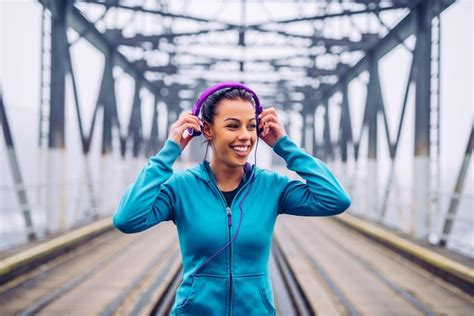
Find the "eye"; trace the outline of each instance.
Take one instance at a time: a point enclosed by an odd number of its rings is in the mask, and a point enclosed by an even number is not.
[[[228,125],[227,126],[227,127],[232,129],[236,129],[240,126],[236,124],[230,124]],[[250,124],[246,127],[249,129],[254,129],[256,128],[256,124],[252,123],[253,124]]]

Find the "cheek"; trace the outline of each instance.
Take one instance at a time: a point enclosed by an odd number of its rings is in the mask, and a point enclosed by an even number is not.
[[[229,145],[231,144],[232,140],[229,138],[221,134],[218,138],[214,139],[214,144],[215,142],[216,147],[218,147],[221,151],[226,150],[230,148]]]

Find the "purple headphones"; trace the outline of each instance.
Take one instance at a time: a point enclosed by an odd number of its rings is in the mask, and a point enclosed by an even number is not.
[[[234,82],[222,82],[210,87],[204,91],[203,91],[198,100],[194,105],[192,109],[192,115],[198,116],[200,112],[201,107],[204,102],[209,96],[218,91],[223,89],[230,88],[242,89],[252,94],[253,98],[255,102],[256,109],[257,129],[257,135],[262,131],[258,128],[259,122],[258,115],[263,111],[263,107],[260,103],[259,99],[255,92],[246,86],[240,83]],[[188,128],[188,133],[193,136],[197,136],[201,135],[201,131],[196,131],[192,128]]]

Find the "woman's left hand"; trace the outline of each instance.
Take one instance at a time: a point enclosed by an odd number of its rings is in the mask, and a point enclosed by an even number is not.
[[[282,137],[286,135],[286,132],[282,123],[278,115],[277,110],[273,107],[269,107],[271,108],[264,109],[259,116],[260,120],[259,128],[263,129],[262,133],[258,136],[265,141],[265,143],[271,147],[273,147],[278,140]]]

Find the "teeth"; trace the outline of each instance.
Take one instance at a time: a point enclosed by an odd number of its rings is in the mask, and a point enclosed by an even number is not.
[[[248,150],[248,146],[244,147],[236,147],[238,146],[232,148],[236,149],[235,150],[244,152]]]

